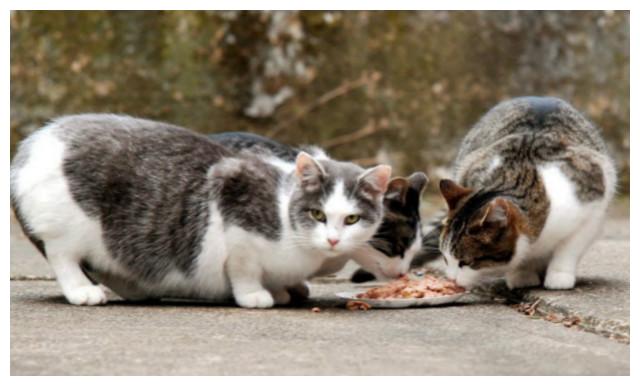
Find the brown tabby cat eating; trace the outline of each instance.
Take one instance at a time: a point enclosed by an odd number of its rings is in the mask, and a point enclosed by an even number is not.
[[[607,208],[614,194],[616,182],[614,165],[598,129],[566,102],[556,98],[526,97],[503,102],[486,114],[465,137],[456,159],[454,180],[441,180],[440,190],[448,205],[448,213],[439,230],[440,248],[447,264],[447,276],[466,288],[488,278],[505,277],[509,288],[538,286],[544,274],[544,286],[549,289],[569,289],[575,286],[577,263],[599,234]]]

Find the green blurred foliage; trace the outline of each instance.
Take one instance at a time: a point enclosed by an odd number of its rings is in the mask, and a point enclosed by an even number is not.
[[[11,142],[13,151],[18,140],[54,116],[84,112],[114,112],[167,121],[205,133],[238,130],[265,134],[287,143],[312,143],[327,147],[332,156],[362,163],[391,162],[399,174],[421,169],[436,177],[441,167],[449,165],[465,132],[482,114],[499,101],[521,95],[554,95],[568,100],[602,128],[620,167],[622,193],[629,190],[629,12],[536,12],[425,11],[421,12],[217,12],[173,11],[169,12],[101,11],[80,12],[14,11],[11,15]]]

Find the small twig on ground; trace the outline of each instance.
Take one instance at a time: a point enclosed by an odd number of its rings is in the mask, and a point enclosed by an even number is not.
[[[539,302],[540,303],[541,299],[537,299],[534,303],[522,303],[515,305],[515,307],[517,311],[525,314],[528,316],[532,316],[536,313]]]

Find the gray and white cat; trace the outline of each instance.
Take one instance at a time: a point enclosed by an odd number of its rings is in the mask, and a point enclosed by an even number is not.
[[[381,280],[394,279],[408,271],[415,255],[421,248],[422,236],[420,216],[420,207],[421,195],[428,180],[427,176],[421,172],[416,172],[407,177],[396,177],[390,181],[383,200],[384,208],[383,220],[368,245],[351,252],[341,259],[334,259],[330,261],[317,272],[318,277],[340,271],[351,258],[364,269],[357,270],[352,277],[353,282],[362,282],[376,279]],[[328,158],[324,151],[315,146],[293,147],[259,135],[243,132],[226,132],[207,136],[211,139],[234,152],[248,151],[266,158],[276,157],[276,163],[284,162],[292,167],[298,154],[304,150],[318,159]]]
[[[566,102],[555,98],[525,97],[503,102],[487,113],[471,130],[464,139],[455,162],[455,181],[441,180],[440,189],[448,205],[449,211],[440,229],[440,248],[445,258],[448,276],[464,286],[471,286],[489,277],[505,277],[509,288],[537,286],[544,275],[544,286],[549,289],[569,289],[575,287],[577,262],[597,237],[616,187],[616,172],[599,130]]]
[[[47,258],[68,301],[73,304],[90,305],[106,303],[105,292],[91,280],[104,284],[126,299],[177,297],[215,300],[233,297],[239,306],[264,308],[289,302],[292,291],[308,292],[302,283],[328,261],[361,247],[373,236],[382,219],[384,195],[392,169],[385,164],[365,170],[353,164],[314,158],[305,152],[298,154],[293,168],[287,170],[248,154],[235,155],[203,136],[173,125],[123,116],[87,114],[60,118],[34,133],[21,143],[11,167],[11,199],[14,210],[26,234]]]

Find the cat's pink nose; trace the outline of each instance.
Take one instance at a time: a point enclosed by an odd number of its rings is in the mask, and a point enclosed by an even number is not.
[[[334,239],[328,238],[327,240],[329,244],[333,247],[337,244],[339,243],[339,239]]]

